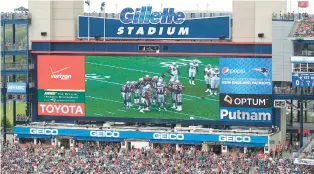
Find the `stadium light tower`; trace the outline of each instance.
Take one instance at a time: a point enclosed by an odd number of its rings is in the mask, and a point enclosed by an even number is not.
[[[106,24],[105,26],[106,20],[105,22],[106,17],[105,12],[105,2],[102,2],[101,4],[101,8],[99,9],[103,12],[104,20],[104,42],[105,40],[105,28]]]
[[[90,0],[86,0],[85,3],[86,4],[88,5],[88,42],[90,39]]]

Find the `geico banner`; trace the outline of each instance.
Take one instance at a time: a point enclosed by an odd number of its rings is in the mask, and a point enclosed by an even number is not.
[[[177,133],[171,132],[172,133],[164,132],[149,132],[129,131],[107,130],[98,130],[76,129],[68,129],[46,128],[22,127],[15,127],[13,131],[15,135],[16,134],[30,135],[49,135],[58,136],[79,137],[83,137],[87,139],[90,137],[91,139],[95,137],[100,138],[108,138],[131,139],[139,139],[154,140],[177,141],[188,141],[211,142],[230,142],[243,143],[247,143],[268,144],[268,136],[260,136],[238,135],[230,135],[208,134]]]
[[[225,107],[240,107],[259,108],[272,108],[273,105],[272,100],[272,95],[258,95],[240,94],[220,94],[220,106]]]
[[[176,10],[175,8],[165,8],[160,12],[154,11],[152,7],[148,6],[134,9],[132,8],[124,8],[116,19],[106,18],[104,31],[104,17],[89,17],[90,25],[89,36],[93,37],[97,35],[104,36],[104,32],[107,39],[219,39],[220,36],[224,35],[227,39],[231,39],[231,20],[230,16],[224,16],[205,18],[187,19],[184,13]],[[81,39],[88,38],[88,16],[78,16],[78,38]]]
[[[272,122],[272,109],[270,108],[236,108],[220,107],[220,120],[227,121],[233,121],[252,122]]]

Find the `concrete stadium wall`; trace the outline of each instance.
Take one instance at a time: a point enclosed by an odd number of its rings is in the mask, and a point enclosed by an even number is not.
[[[77,19],[78,15],[82,15],[84,12],[84,4],[83,0],[67,0],[63,1],[57,0],[45,0],[41,1],[33,0],[29,0],[28,7],[29,5],[29,11],[32,15],[32,23],[29,28],[29,32],[30,40],[75,40],[77,37]],[[41,36],[41,32],[47,32],[47,36]]]
[[[273,73],[272,75],[273,81],[290,81],[292,80],[291,71],[292,64],[291,63],[291,57],[293,54],[293,45],[291,40],[288,40],[288,36],[293,26],[294,22],[292,21],[273,21],[272,24],[272,31],[273,35],[272,42],[272,65]]]
[[[287,6],[285,1],[273,1],[251,0],[233,0],[233,10],[232,17],[233,21],[232,26],[232,40],[236,42],[272,42],[272,13],[278,13],[281,11],[285,12]],[[264,38],[259,38],[257,33],[264,33]]]

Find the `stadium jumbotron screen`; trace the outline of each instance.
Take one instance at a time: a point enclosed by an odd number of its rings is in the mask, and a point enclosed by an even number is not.
[[[266,109],[271,101],[259,95],[271,95],[272,90],[271,81],[271,59],[255,58],[250,59],[236,58],[196,57],[167,57],[131,56],[38,56],[38,116],[62,116],[100,118],[119,118],[189,120],[209,120],[240,121],[270,121],[271,111]],[[259,106],[254,106],[249,103],[235,103],[239,101],[263,100]],[[220,107],[219,94],[231,100]]]

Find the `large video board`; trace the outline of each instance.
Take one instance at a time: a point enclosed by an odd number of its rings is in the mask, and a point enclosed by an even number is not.
[[[67,116],[91,119],[97,118],[133,119],[176,120],[239,121],[270,121],[271,113],[266,113],[265,108],[269,107],[271,98],[262,94],[269,94],[268,87],[264,83],[260,83],[263,92],[256,96],[246,95],[239,95],[243,89],[257,88],[249,84],[231,88],[227,83],[222,84],[223,79],[230,79],[236,82],[238,77],[232,78],[228,73],[232,74],[236,69],[242,69],[232,64],[229,58],[239,65],[244,64],[251,59],[239,59],[235,61],[231,58],[203,57],[165,57],[129,56],[38,56],[38,116]],[[240,79],[251,75],[256,78],[261,74],[264,79],[265,75],[263,68],[271,67],[270,61],[261,58],[255,61],[255,66],[245,70],[248,75],[239,77]],[[259,61],[265,63],[260,67]],[[271,81],[271,75],[266,78]],[[244,108],[259,108],[254,110]],[[236,108],[228,110],[228,107]],[[223,90],[224,94],[219,95]],[[257,106],[255,101],[259,102]]]

